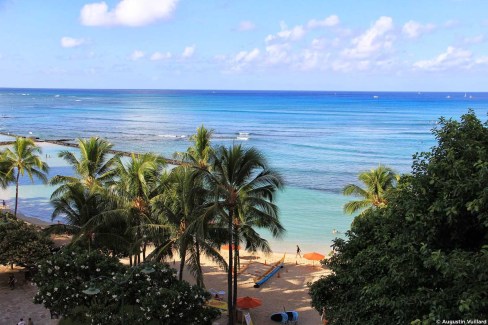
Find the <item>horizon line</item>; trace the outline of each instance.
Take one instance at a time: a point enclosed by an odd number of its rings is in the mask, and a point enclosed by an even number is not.
[[[346,93],[350,92],[361,93],[370,93],[374,92],[383,93],[488,93],[488,91],[470,91],[450,90],[434,91],[430,90],[426,91],[420,90],[305,90],[273,89],[216,89],[208,88],[210,89],[171,88],[76,88],[64,87],[60,88],[42,87],[0,87],[0,90],[20,90],[24,89],[35,90],[96,90],[105,91],[103,90],[112,91],[202,91],[241,92],[304,92],[327,93]]]

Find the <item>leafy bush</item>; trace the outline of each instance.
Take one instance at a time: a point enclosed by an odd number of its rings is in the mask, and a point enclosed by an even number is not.
[[[397,188],[388,194],[389,204],[387,208],[369,212],[353,221],[347,240],[336,240],[334,244],[335,255],[325,263],[334,273],[310,285],[313,306],[321,313],[324,307],[329,324],[433,324],[437,321],[459,319],[488,319],[488,127],[477,119],[473,112],[469,112],[459,121],[440,119],[439,129],[433,130],[439,144],[429,152],[414,156],[412,175],[403,176]]]
[[[41,231],[34,226],[26,224],[24,221],[17,219],[6,214],[0,215],[0,264],[6,265],[11,264],[15,264],[25,266],[33,266],[39,261],[51,254],[50,250],[53,245],[49,238],[43,235]]]

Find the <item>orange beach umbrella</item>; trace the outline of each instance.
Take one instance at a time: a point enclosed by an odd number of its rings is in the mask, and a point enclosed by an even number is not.
[[[242,309],[248,309],[258,307],[262,305],[262,303],[261,299],[260,299],[247,296],[245,297],[241,297],[236,299],[237,307],[238,307]]]
[[[307,253],[303,255],[303,257],[309,260],[316,261],[316,260],[319,261],[325,258],[325,256],[321,254],[314,252],[310,252],[312,253]]]

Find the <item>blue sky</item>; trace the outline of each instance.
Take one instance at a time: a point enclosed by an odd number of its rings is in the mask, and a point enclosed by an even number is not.
[[[277,0],[253,1],[195,0],[108,0],[100,2],[83,0],[0,0],[0,87],[210,89],[354,90],[455,91],[487,91],[488,67],[488,0],[374,0],[368,1],[346,0],[309,0],[305,1]]]

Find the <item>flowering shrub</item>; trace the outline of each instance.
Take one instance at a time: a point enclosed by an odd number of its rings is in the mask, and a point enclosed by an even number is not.
[[[85,323],[98,324],[132,324],[211,324],[214,319],[219,316],[220,312],[214,308],[206,307],[205,302],[210,296],[205,290],[176,279],[176,271],[165,264],[158,263],[130,268],[119,263],[116,259],[108,257],[98,252],[93,252],[89,254],[69,249],[64,249],[52,258],[41,263],[39,274],[34,278],[40,290],[35,298],[35,303],[43,303],[47,308],[73,320]],[[90,287],[96,288],[96,294],[88,295],[82,292]]]
[[[74,316],[74,306],[81,306],[78,309],[82,311],[82,306],[88,307],[90,304],[89,296],[82,293],[91,279],[98,276],[108,276],[122,271],[123,267],[117,259],[95,252],[88,253],[79,249],[65,248],[38,264],[38,272],[34,278],[34,281],[38,288],[38,292],[34,298],[34,302],[42,304],[53,312],[66,316]]]

